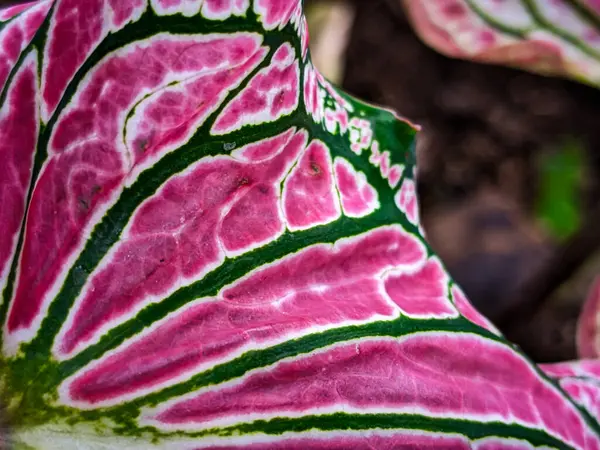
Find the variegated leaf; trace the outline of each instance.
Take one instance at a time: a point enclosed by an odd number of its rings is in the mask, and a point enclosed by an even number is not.
[[[600,355],[600,332],[599,328],[600,308],[600,277],[598,277],[592,285],[580,314],[577,325],[577,347],[579,356],[583,358],[598,358]]]
[[[313,67],[308,56],[306,26],[300,0],[57,0],[4,11],[0,41],[7,70],[0,99],[0,149],[6,169],[0,172],[3,232],[0,236],[2,349],[0,387],[11,434],[0,436],[23,448],[232,449],[397,449],[600,448],[599,426],[593,411],[573,390],[548,376],[504,340],[487,320],[476,312],[426,244],[419,224],[414,175],[414,126],[388,112],[353,99],[331,86]]]
[[[414,28],[423,40],[437,50],[449,56],[483,62],[509,65],[544,74],[568,77],[598,87],[600,83],[600,3],[596,0],[399,0],[403,3]]]

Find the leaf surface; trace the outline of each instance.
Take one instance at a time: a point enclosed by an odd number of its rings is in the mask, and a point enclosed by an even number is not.
[[[0,42],[8,42],[13,29],[29,30],[15,47],[0,97],[0,151],[8,169],[0,173],[3,231],[0,237],[1,335],[0,387],[14,444],[26,448],[235,449],[600,448],[599,427],[593,412],[570,385],[562,386],[521,355],[473,308],[426,243],[420,226],[415,188],[414,143],[416,127],[387,110],[368,105],[337,90],[313,68],[307,47],[306,23],[299,0],[57,0],[4,11]]]
[[[594,0],[401,0],[404,5],[412,24],[419,35],[428,45],[448,56],[487,63],[507,65],[547,75],[566,77],[598,87],[600,83],[600,3]]]

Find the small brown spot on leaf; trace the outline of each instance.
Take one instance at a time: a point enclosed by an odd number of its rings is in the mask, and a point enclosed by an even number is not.
[[[146,138],[142,138],[138,140],[138,151],[142,153],[143,153],[147,150],[148,146],[148,139]]]
[[[83,208],[82,209],[88,210],[90,207],[89,201],[83,198],[79,198],[78,201],[79,205]]]
[[[151,147],[152,141],[154,135],[154,131],[151,131],[147,136],[138,138],[136,143],[137,147],[137,150],[142,153],[146,151]]]

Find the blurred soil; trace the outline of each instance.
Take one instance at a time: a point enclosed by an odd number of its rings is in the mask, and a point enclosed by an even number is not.
[[[537,170],[540,154],[554,151],[566,137],[577,136],[588,150],[589,169],[581,195],[588,210],[600,202],[600,91],[565,80],[543,77],[516,70],[449,59],[431,50],[416,37],[393,0],[356,0],[354,20],[346,53],[343,87],[355,95],[370,101],[390,106],[424,127],[418,145],[421,215],[429,241],[479,310],[495,321],[519,298],[520,289],[554,252],[556,244],[532,213],[538,193]],[[599,254],[557,291],[534,317],[510,335],[537,361],[557,361],[575,358],[574,332],[577,315],[593,276],[600,273]]]

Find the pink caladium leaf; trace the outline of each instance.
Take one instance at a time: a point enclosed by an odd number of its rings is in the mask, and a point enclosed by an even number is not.
[[[577,327],[577,348],[579,356],[583,358],[600,358],[600,277],[597,277],[592,286],[586,299],[578,320]]]
[[[310,62],[306,23],[299,0],[55,0],[1,11],[0,150],[5,169],[0,172],[0,324],[0,399],[8,428],[0,437],[17,448],[236,449],[512,449],[539,448],[600,449],[600,431],[596,409],[597,393],[579,372],[564,381],[532,364],[474,309],[426,243],[420,226],[415,188],[414,141],[417,128],[390,111],[365,104],[332,87]]]
[[[508,65],[543,74],[567,77],[598,87],[600,83],[600,3],[596,0],[399,0],[403,3],[413,26],[421,38],[435,49],[449,56],[482,62]]]
[[[600,360],[596,359],[583,359],[578,361],[549,364],[542,364],[541,369],[549,376],[554,379],[573,400],[595,417],[600,417]]]

